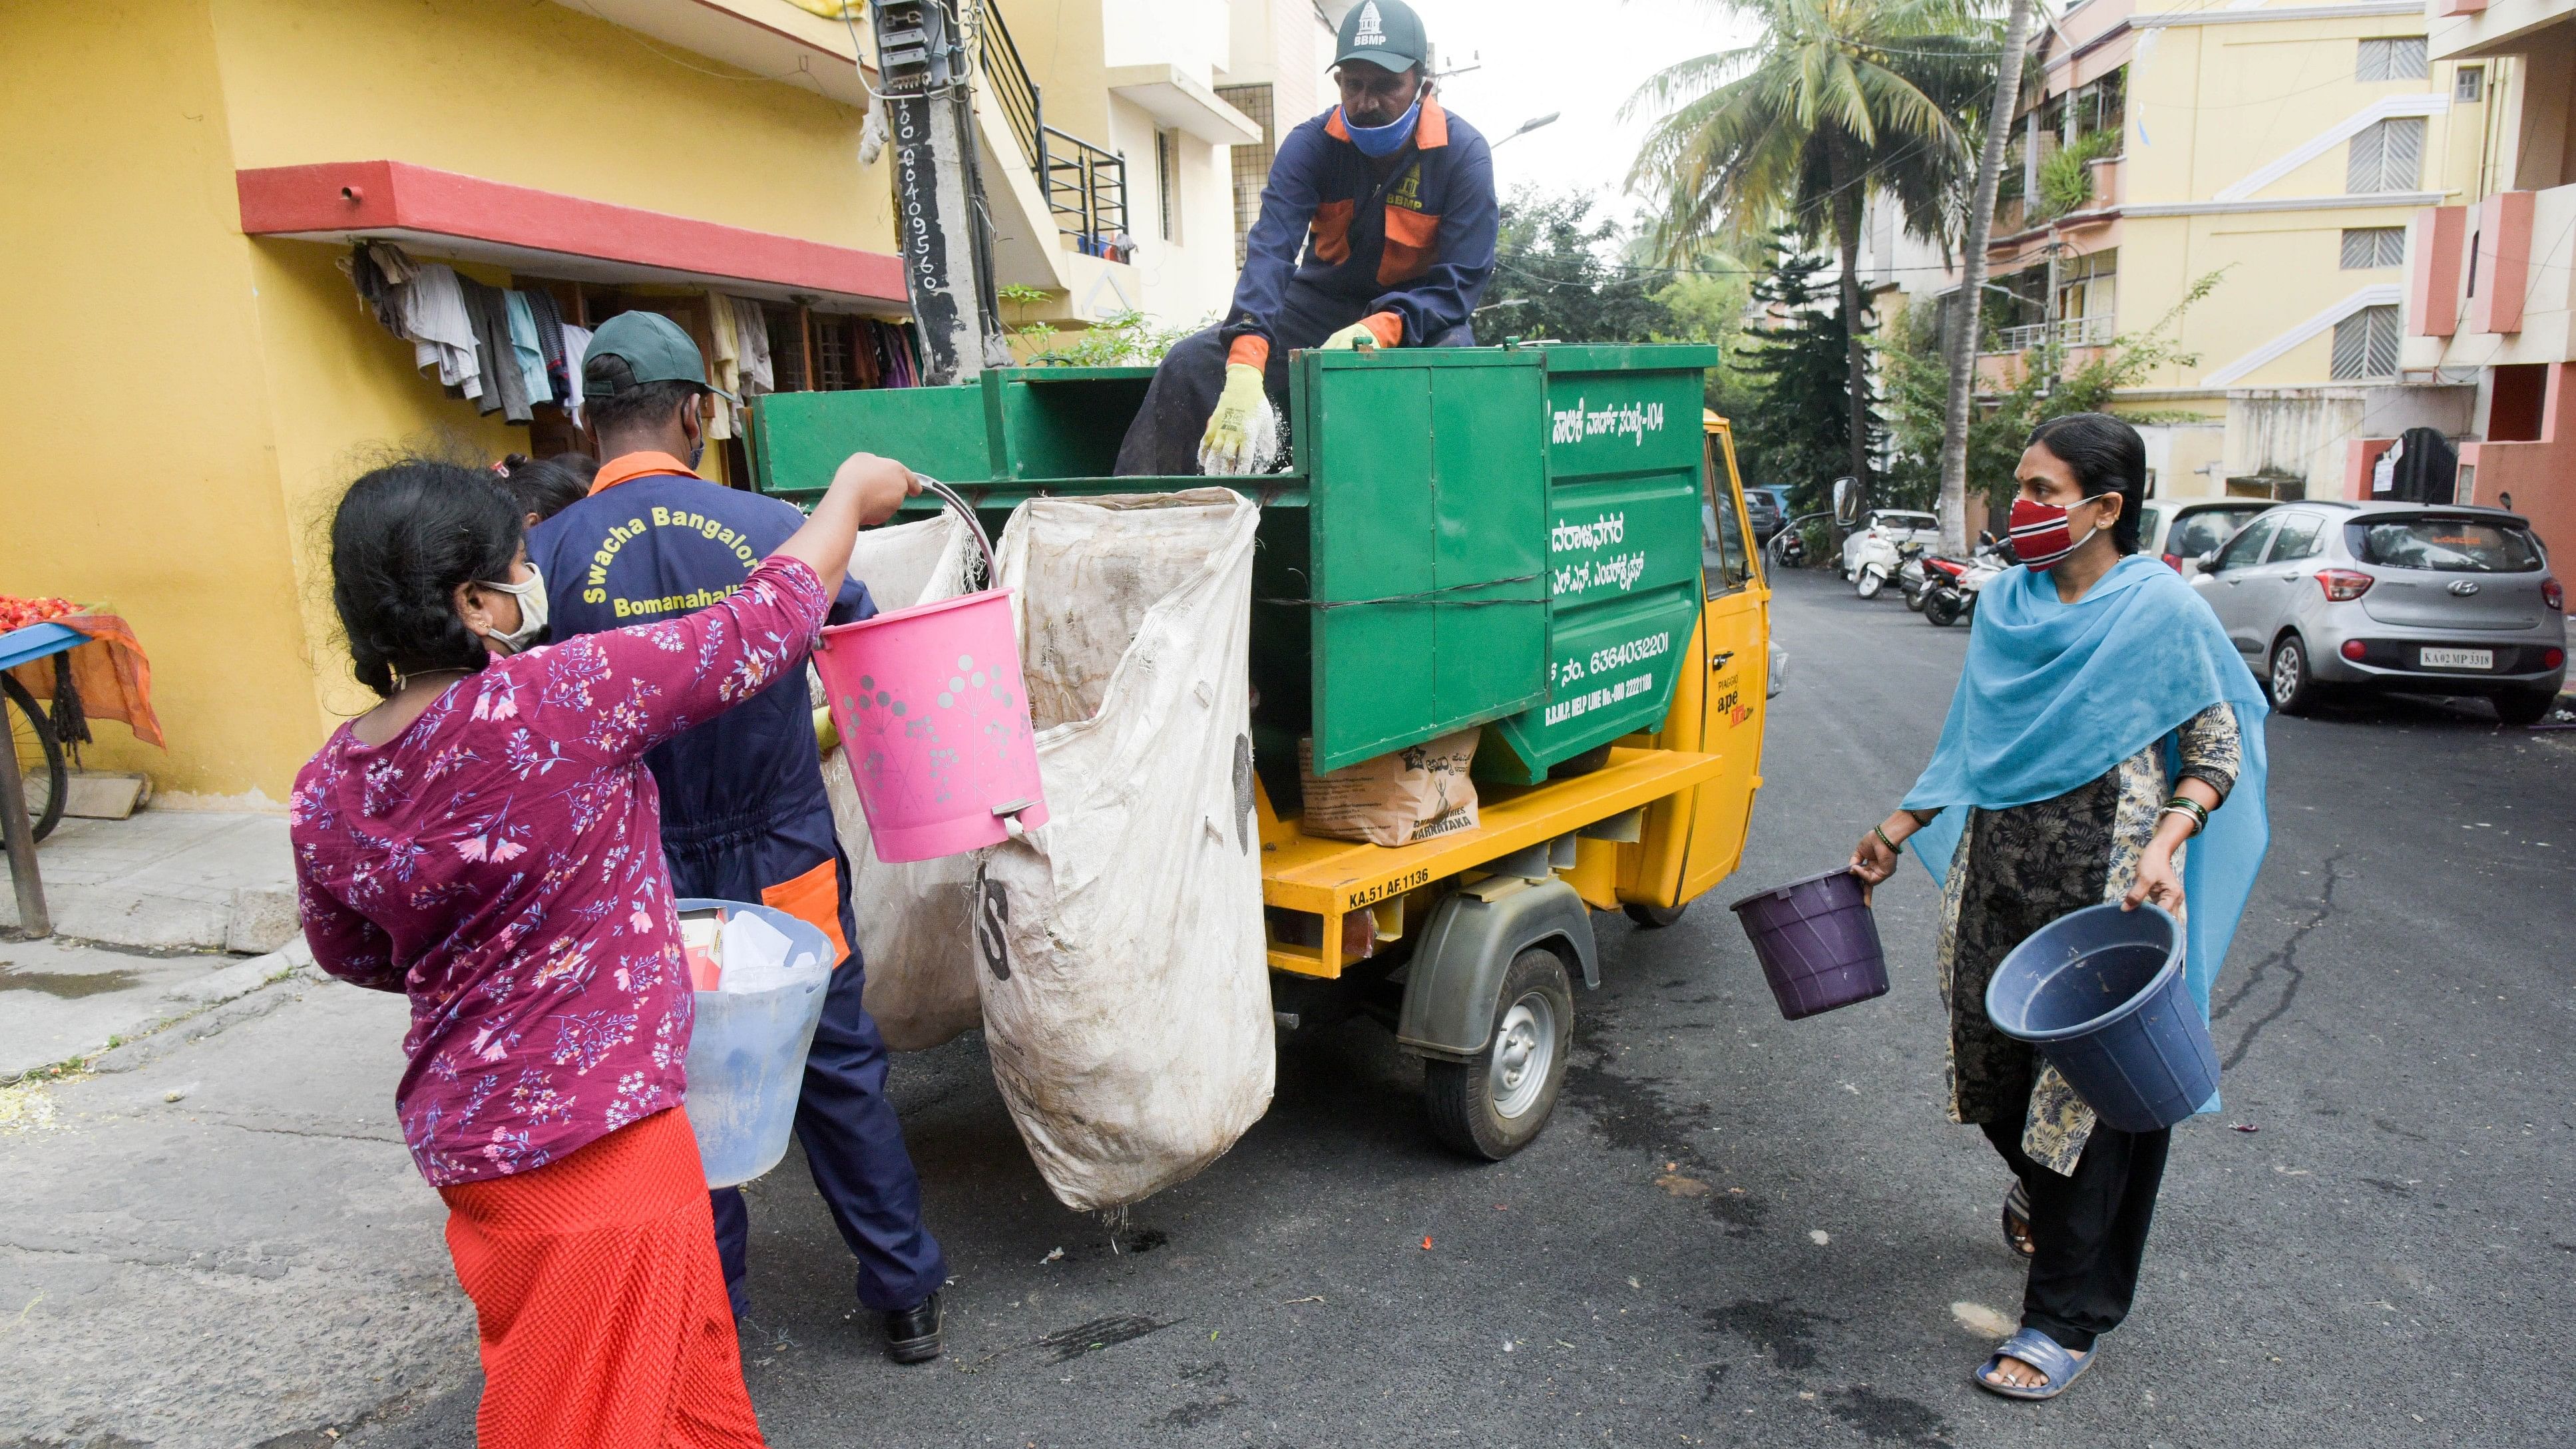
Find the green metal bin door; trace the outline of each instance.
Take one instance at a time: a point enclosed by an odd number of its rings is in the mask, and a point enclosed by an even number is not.
[[[1312,469],[1314,738],[1316,768],[1330,770],[1530,707],[1545,697],[1546,583],[1545,393],[1536,354],[1430,350],[1369,356],[1312,356],[1301,360],[1306,441],[1299,450]]]

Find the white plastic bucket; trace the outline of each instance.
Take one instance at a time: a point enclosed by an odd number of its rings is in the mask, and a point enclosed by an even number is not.
[[[773,908],[732,901],[685,897],[676,903],[680,911],[712,908],[754,914],[790,937],[792,980],[782,986],[755,992],[695,991],[696,1018],[686,1057],[687,1088],[684,1106],[699,1145],[709,1188],[734,1186],[765,1174],[783,1158],[792,1132],[806,1058],[825,1001],[835,958],[828,936],[814,926]]]

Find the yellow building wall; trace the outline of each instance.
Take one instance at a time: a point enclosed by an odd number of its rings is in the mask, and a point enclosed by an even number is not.
[[[237,166],[251,168],[350,160],[396,159],[520,185],[883,253],[894,249],[887,161],[862,169],[855,159],[863,115],[790,82],[770,83],[558,5],[515,0],[444,0],[433,6],[398,0],[214,0],[218,52]]]
[[[133,742],[121,725],[100,723],[90,765],[148,770],[166,789],[226,795],[257,789],[282,802],[298,750],[319,738],[275,459],[255,282],[239,234],[232,161],[207,9],[201,0],[142,0],[119,6],[17,5],[0,12],[0,53],[12,58],[0,98],[0,272],[12,278],[10,348],[0,350],[0,387],[17,405],[0,548],[0,591],[67,596],[124,614],[152,659],[155,708],[171,746],[168,755]]]
[[[2382,97],[2452,93],[2452,67],[2437,61],[2423,79],[2363,83],[2356,78],[2360,39],[2422,32],[2422,23],[2407,16],[2162,27],[2137,39],[2128,74],[2128,138],[2122,163],[2121,200],[2126,205],[2207,201]],[[2168,313],[2201,276],[2220,273],[2216,291],[2181,318],[2174,335],[2196,362],[2160,368],[2140,386],[2185,390],[2366,286],[2404,283],[2404,268],[2342,270],[2341,233],[2345,228],[2404,227],[2413,215],[2412,205],[2126,218],[2105,237],[2078,242],[2079,250],[2119,246],[2117,309],[2122,332],[2142,332]],[[2420,190],[2462,192],[2478,165],[2487,108],[2478,103],[2427,116]],[[2255,198],[2340,197],[2346,194],[2348,145],[2339,142],[2252,193]],[[2331,327],[2235,381],[2234,386],[2282,386],[2330,382]]]
[[[327,524],[340,489],[376,455],[415,445],[481,459],[526,446],[527,431],[484,418],[413,370],[410,345],[386,333],[359,304],[331,246],[240,235],[235,168],[391,158],[544,189],[881,252],[893,249],[887,174],[856,163],[859,114],[821,97],[739,75],[560,6],[509,0],[300,4],[285,0],[138,0],[115,7],[44,4],[0,8],[0,53],[11,57],[11,82],[0,90],[0,267],[17,282],[0,376],[23,416],[0,535],[0,592],[61,594],[122,612],[150,654],[167,755],[104,723],[87,764],[152,773],[169,803],[276,804],[331,727],[367,702],[350,676],[328,598]]]

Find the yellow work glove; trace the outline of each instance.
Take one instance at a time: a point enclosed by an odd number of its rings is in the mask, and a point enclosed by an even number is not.
[[[1320,350],[1351,350],[1363,345],[1373,347],[1384,345],[1380,337],[1366,320],[1351,324],[1331,334],[1320,346]]]
[[[1247,468],[1253,444],[1256,417],[1264,401],[1264,369],[1241,363],[1227,365],[1225,386],[1204,432],[1199,456],[1203,472],[1212,475],[1241,473]]]

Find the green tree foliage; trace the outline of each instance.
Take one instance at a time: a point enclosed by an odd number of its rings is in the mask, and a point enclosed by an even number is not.
[[[2175,335],[2184,312],[2214,291],[2223,275],[2215,271],[2200,278],[2177,304],[2145,332],[2119,335],[2106,347],[2083,349],[2070,366],[2061,358],[2054,386],[2050,382],[2048,349],[2031,349],[2009,365],[2010,387],[1981,397],[1971,419],[1968,438],[1968,489],[1985,495],[1990,514],[2009,507],[2016,469],[2028,432],[2047,419],[2076,412],[2115,411],[2137,423],[2180,421],[2196,414],[2117,407],[2117,393],[2146,384],[2159,368],[2197,366],[2198,356],[2181,348]],[[1895,495],[1914,507],[1937,486],[1938,455],[1943,436],[1947,373],[1941,356],[1937,307],[1909,307],[1871,341],[1880,355],[1886,395],[1885,414],[1898,464],[1893,473]],[[1981,352],[1997,351],[2000,334],[1989,325]]]
[[[1998,53],[1993,27],[1964,0],[1728,0],[1727,8],[1761,23],[1761,38],[1741,48],[1686,59],[1658,73],[1631,99],[1628,110],[1660,113],[1631,170],[1630,185],[1668,198],[1654,235],[1670,254],[1713,236],[1742,242],[1786,221],[1809,241],[1831,239],[1840,258],[1839,307],[1855,320],[1863,309],[1857,254],[1865,203],[1873,192],[1893,199],[1914,234],[1944,241],[1955,238],[1964,219],[1961,182],[1971,169],[1963,122],[1982,115]],[[1865,347],[1848,336],[1844,472],[1870,473],[1870,418]]]
[[[1831,263],[1798,249],[1785,232],[1772,238],[1770,271],[1752,285],[1752,296],[1769,316],[1749,331],[1732,368],[1743,380],[1721,408],[1732,418],[1747,483],[1788,485],[1794,511],[1801,513],[1830,507],[1830,481],[1849,472],[1847,337],[1839,308],[1830,306],[1816,279]]]
[[[1473,325],[1479,341],[1491,344],[1506,337],[1549,338],[1572,343],[1641,343],[1653,341],[1718,341],[1730,334],[1742,309],[1743,281],[1724,273],[1703,276],[1664,267],[1626,265],[1618,259],[1625,236],[1616,221],[1594,216],[1595,198],[1581,193],[1550,194],[1523,187],[1502,205],[1494,274]]]

